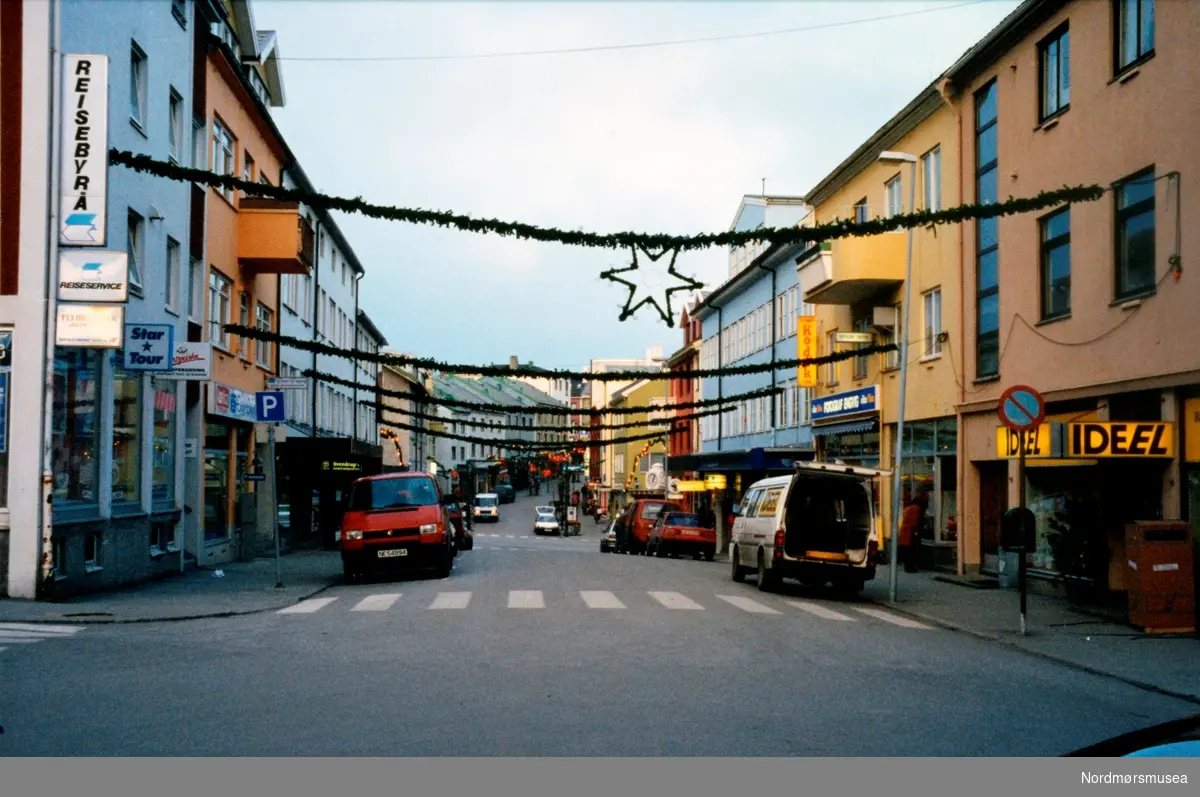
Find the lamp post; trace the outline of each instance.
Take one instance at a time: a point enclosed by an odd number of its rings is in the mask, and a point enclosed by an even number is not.
[[[898,548],[899,527],[901,520],[901,484],[903,439],[908,361],[907,320],[910,308],[913,238],[913,229],[910,225],[907,229],[907,250],[904,292],[896,336],[899,340],[900,374],[897,425],[897,434],[895,440],[889,566],[889,600],[893,603],[897,602]],[[915,193],[917,158],[909,153],[885,151],[879,155],[878,161],[886,163],[910,163],[909,213],[915,211]]]

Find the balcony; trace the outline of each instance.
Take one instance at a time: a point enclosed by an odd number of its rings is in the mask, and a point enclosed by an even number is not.
[[[903,282],[906,256],[906,236],[899,232],[890,232],[868,237],[848,237],[833,241],[800,265],[798,274],[804,302],[814,304],[837,305],[852,305],[871,300],[881,291],[895,287]]]
[[[261,273],[280,274],[309,274],[313,262],[315,238],[313,228],[301,214],[297,203],[263,198],[244,198],[240,198],[238,218],[238,259],[242,266]]]

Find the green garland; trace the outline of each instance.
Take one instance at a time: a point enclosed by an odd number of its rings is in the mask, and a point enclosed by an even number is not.
[[[433,359],[347,349],[236,324],[224,324],[223,330],[244,338],[268,342],[321,355],[401,367],[411,367],[444,373],[500,377],[528,376],[546,378],[577,379],[602,382],[638,380],[659,381],[722,377],[796,369],[802,366],[818,366],[898,350],[898,344],[882,344],[815,357],[709,369],[646,372],[633,370],[600,372],[596,373],[563,369],[540,369],[523,366],[512,368],[500,365],[484,366],[445,363]]]
[[[492,424],[482,421],[459,420],[382,405],[377,408],[390,415],[400,415],[436,423],[457,424],[479,428],[502,429],[512,431],[558,433],[611,431],[644,427],[648,425],[648,421],[642,421],[614,424],[604,424],[592,426],[569,426],[565,427],[543,426],[525,426],[503,423]],[[688,422],[711,416],[734,411],[736,407],[731,406],[679,416],[674,416],[669,419],[671,424]],[[377,407],[376,402],[365,402],[368,406]],[[656,406],[653,411],[661,412]]]
[[[300,377],[315,378],[319,381],[359,389],[366,393],[410,400],[418,404],[425,404],[500,414],[514,414],[575,415],[597,417],[612,414],[632,414],[715,407],[740,401],[772,396],[784,392],[784,388],[775,386],[713,399],[660,405],[599,408],[578,408],[555,405],[543,405],[539,406],[490,404],[432,397],[424,395],[367,386],[334,375],[308,369],[301,372]],[[359,400],[362,406],[377,406],[375,401]]]
[[[605,440],[590,440],[550,442],[527,441],[477,437],[449,432],[434,432],[423,426],[385,421],[383,425],[420,433],[433,437],[463,441],[501,449],[527,451],[562,451],[580,448],[595,448],[651,440],[657,442],[661,440],[665,442],[663,435],[673,431],[681,431],[684,427],[672,428],[666,432],[658,431],[640,435],[627,436]]]
[[[681,252],[719,247],[735,247],[758,241],[775,244],[814,243],[852,236],[869,236],[905,228],[957,223],[969,220],[1033,212],[1062,204],[1097,201],[1107,190],[1099,185],[1069,187],[1043,192],[1031,197],[1011,198],[1002,202],[986,204],[965,204],[938,211],[925,210],[862,222],[841,219],[809,227],[762,228],[741,232],[702,233],[690,236],[628,232],[602,233],[562,230],[518,222],[474,218],[465,214],[371,204],[358,197],[350,199],[248,181],[236,177],[178,165],[114,148],[109,153],[109,163],[169,179],[243,191],[248,194],[296,202],[313,207],[359,214],[378,219],[453,228],[463,231],[593,248],[624,249],[638,247],[648,250]]]

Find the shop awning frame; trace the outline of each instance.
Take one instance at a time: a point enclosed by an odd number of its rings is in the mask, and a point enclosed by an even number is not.
[[[874,419],[863,419],[862,420],[811,426],[813,437],[833,436],[878,430],[878,421]]]

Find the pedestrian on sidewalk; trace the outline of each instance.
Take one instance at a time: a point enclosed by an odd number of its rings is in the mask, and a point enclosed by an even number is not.
[[[616,538],[615,543],[615,549],[617,553],[623,554],[627,553],[627,543],[628,531],[624,519],[623,513],[616,516],[614,529]]]
[[[918,572],[918,564],[917,560],[920,540],[919,533],[921,521],[924,513],[923,500],[918,498],[914,500],[910,498],[903,512],[899,534],[900,559],[903,563],[906,572],[913,573]]]

